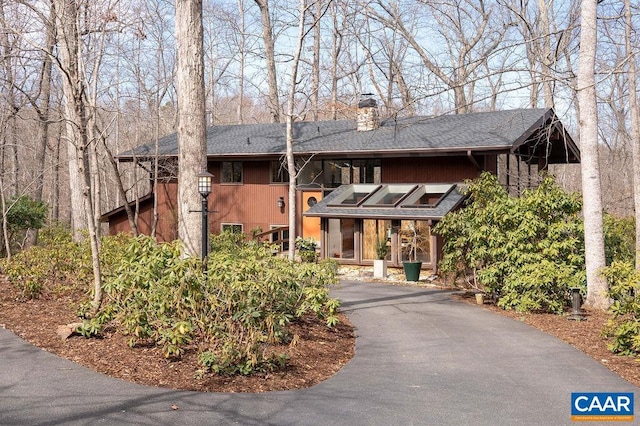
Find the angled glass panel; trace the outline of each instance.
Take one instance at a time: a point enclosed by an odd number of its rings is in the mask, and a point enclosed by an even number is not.
[[[330,206],[353,207],[359,206],[371,193],[377,190],[381,186],[377,185],[357,184],[359,185],[353,185],[348,188],[328,205]]]
[[[454,189],[456,185],[447,184],[443,185],[422,185],[420,186],[408,196],[403,201],[400,207],[403,208],[434,208]]]
[[[417,188],[417,185],[397,184],[392,184],[388,185],[385,185],[369,197],[363,204],[363,206],[370,207],[394,207],[406,197],[410,193]]]

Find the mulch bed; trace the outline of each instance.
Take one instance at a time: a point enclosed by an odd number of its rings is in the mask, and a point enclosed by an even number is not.
[[[128,338],[116,333],[108,332],[100,339],[86,339],[80,336],[73,336],[64,340],[55,333],[58,326],[78,321],[76,314],[78,295],[48,294],[38,299],[24,302],[16,301],[19,295],[14,286],[3,280],[0,283],[0,327],[8,329],[27,341],[47,351],[109,376],[123,379],[140,384],[178,389],[213,392],[258,392],[306,388],[318,383],[332,376],[354,356],[355,340],[353,327],[345,315],[340,315],[340,323],[331,329],[314,317],[305,317],[292,325],[293,343],[275,348],[279,353],[286,352],[290,358],[289,363],[283,370],[267,374],[233,377],[209,374],[202,378],[196,378],[196,372],[199,368],[195,351],[187,352],[180,360],[172,361],[164,358],[158,346],[130,348],[127,343]]]

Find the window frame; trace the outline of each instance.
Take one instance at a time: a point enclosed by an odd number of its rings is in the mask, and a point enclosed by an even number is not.
[[[221,232],[225,232],[228,228],[232,228],[239,227],[239,232],[242,233],[244,232],[244,225],[241,223],[231,223],[233,222],[226,223],[226,222],[220,224],[220,230]]]
[[[274,160],[270,162],[270,184],[288,184],[290,180],[288,170],[283,165],[280,161]],[[277,169],[280,175],[281,174],[283,179],[279,181],[274,179]]]
[[[221,161],[221,172],[220,176],[221,176],[220,180],[222,185],[236,185],[243,184],[244,177],[243,168],[243,161]],[[227,177],[225,173],[225,164],[231,164],[231,176],[229,181],[225,180]],[[235,182],[234,178],[236,170],[235,171],[235,166],[239,166],[239,180]]]

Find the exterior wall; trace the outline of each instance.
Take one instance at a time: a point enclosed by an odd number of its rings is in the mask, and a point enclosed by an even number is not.
[[[467,179],[472,179],[478,177],[481,172],[466,156],[444,156],[440,157],[424,157],[402,158],[394,158],[382,159],[382,182],[387,183],[453,183],[462,182]],[[481,157],[482,163],[489,163]]]
[[[211,233],[219,233],[223,224],[243,224],[243,232],[250,234],[252,229],[259,227],[265,232],[273,225],[288,225],[288,184],[276,183],[270,184],[270,161],[243,161],[243,184],[226,184],[220,183],[221,169],[221,162],[209,162],[209,170],[214,176],[212,193],[209,197],[209,209],[216,212],[210,214],[209,220]],[[277,204],[279,197],[284,197],[285,207],[281,210]]]
[[[177,183],[159,183],[156,193],[158,208],[158,222],[156,226],[156,236],[159,241],[171,241],[177,239],[177,210],[176,206],[177,194]],[[153,222],[153,198],[140,203],[138,218],[138,229],[141,234],[150,235]],[[109,220],[109,234],[113,235],[119,233],[130,233],[131,231],[126,213],[123,211],[112,216]]]
[[[246,234],[259,227],[265,232],[272,226],[288,226],[288,183],[270,183],[270,161],[243,161],[243,182],[236,184],[220,183],[222,161],[209,162],[208,169],[214,176],[211,194],[208,198],[210,232],[215,234],[220,232],[223,224],[242,224]],[[481,172],[467,156],[439,157],[388,158],[381,160],[382,171],[381,182],[386,183],[454,183],[477,177]],[[156,234],[159,241],[170,241],[177,238],[177,182],[159,183],[156,193],[159,215]],[[139,232],[150,235],[153,218],[153,200],[149,200],[140,205],[139,224]],[[121,212],[111,217],[109,223],[110,233],[129,232],[130,228],[125,213]],[[494,171],[497,165],[496,156],[475,157],[481,167]],[[303,207],[301,192],[298,192],[297,218],[297,228],[302,230],[301,214]],[[281,209],[276,205],[281,196],[285,199],[285,207]],[[355,258],[353,262],[362,263],[361,259]],[[442,247],[439,241],[437,247]]]
[[[121,233],[130,233],[131,229],[125,211],[115,214],[109,218],[109,235],[115,235]],[[143,226],[144,220],[142,216],[139,218],[138,227]]]
[[[156,191],[158,207],[158,220],[156,232],[157,238],[161,241],[172,241],[178,238],[177,227],[178,210],[177,207],[177,182],[163,183],[158,185],[158,190]],[[152,224],[153,209],[151,205],[150,211],[147,213],[149,217],[149,223]],[[151,227],[149,229],[146,233],[150,233]]]

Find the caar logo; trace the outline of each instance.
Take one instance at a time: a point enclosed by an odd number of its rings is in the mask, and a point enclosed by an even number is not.
[[[571,393],[571,407],[572,421],[611,421],[634,422],[634,393]]]

